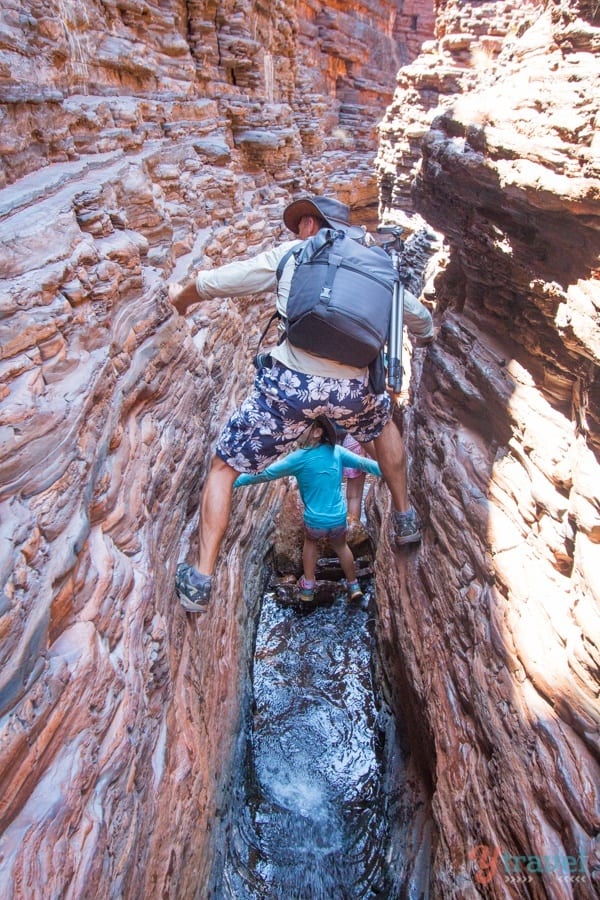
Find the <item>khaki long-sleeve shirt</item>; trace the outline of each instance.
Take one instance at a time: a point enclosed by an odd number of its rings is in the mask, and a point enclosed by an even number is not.
[[[212,270],[198,272],[196,279],[196,288],[201,299],[211,299],[219,297],[237,297],[277,290],[277,309],[284,317],[294,268],[294,260],[292,256],[285,265],[278,287],[276,275],[278,264],[289,249],[302,242],[293,239],[248,259],[229,263]],[[273,358],[294,371],[326,378],[346,379],[353,378],[364,379],[368,377],[368,369],[349,366],[319,357],[293,346],[287,339],[269,351]],[[433,335],[433,322],[430,312],[410,292],[405,290],[404,297],[404,321],[408,329],[419,338],[427,339]]]

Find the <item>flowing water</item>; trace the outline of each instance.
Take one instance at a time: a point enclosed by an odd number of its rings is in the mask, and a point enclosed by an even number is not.
[[[243,783],[239,784],[235,813],[229,836],[221,897],[239,900],[331,900],[398,896],[393,887],[383,752],[383,734],[380,724],[382,708],[374,678],[374,604],[369,587],[361,606],[350,605],[343,594],[332,603],[304,614],[277,602],[274,593],[265,594],[257,634],[253,679],[254,704],[248,727]]]

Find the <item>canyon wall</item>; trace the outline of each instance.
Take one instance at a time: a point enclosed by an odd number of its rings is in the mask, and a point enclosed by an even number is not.
[[[592,897],[598,822],[598,301],[597,8],[594,2],[441,1],[432,3],[250,0],[31,2],[3,4],[0,32],[1,136],[0,255],[0,569],[0,893],[8,898],[206,896],[227,824],[228,786],[252,650],[253,622],[279,498],[271,486],[238,499],[218,570],[215,602],[204,616],[186,616],[173,597],[173,570],[196,540],[197,500],[219,429],[252,380],[251,356],[272,304],[263,298],[205,303],[185,322],[164,300],[167,280],[263,248],[284,235],[280,213],[291,197],[327,189],[353,205],[353,220],[373,225],[380,209],[388,221],[416,210],[446,237],[439,274],[428,288],[436,303],[437,342],[413,354],[410,400],[402,421],[410,451],[412,493],[425,526],[422,549],[394,554],[382,527],[377,571],[382,649],[390,692],[407,721],[432,793],[431,896]],[[568,855],[584,872],[535,872],[535,860]],[[374,526],[387,515],[388,494],[382,487],[371,510]],[[534,859],[529,873],[504,871],[516,856]],[[417,851],[428,866],[429,837]]]
[[[422,548],[396,556],[397,566],[387,564],[391,551],[386,530],[381,529],[377,570],[383,646],[398,707],[405,710],[432,781],[432,808],[436,829],[432,857],[433,897],[593,897],[599,888],[599,708],[598,699],[600,567],[599,308],[600,197],[598,119],[600,26],[598,4],[585,2],[499,3],[449,1],[437,3],[436,39],[426,44],[420,57],[399,74],[397,92],[382,125],[378,166],[384,210],[391,216],[413,207],[446,238],[434,284],[437,338],[429,349],[414,351],[410,406],[403,420],[410,451],[412,493],[425,526]],[[387,493],[379,490],[378,518],[387,513]]]
[[[229,775],[252,652],[253,625],[278,497],[257,492],[238,500],[216,580],[215,601],[205,616],[187,616],[176,601],[172,584],[176,565],[195,544],[198,496],[219,429],[254,377],[251,359],[274,298],[206,303],[186,322],[165,302],[167,280],[264,248],[284,235],[281,211],[298,194],[327,190],[352,203],[357,221],[374,222],[377,216],[376,125],[392,97],[396,71],[433,32],[433,4],[304,0],[174,0],[167,2],[8,0],[0,13],[1,170],[0,175],[0,542],[0,893],[3,898],[206,896],[227,820]]]

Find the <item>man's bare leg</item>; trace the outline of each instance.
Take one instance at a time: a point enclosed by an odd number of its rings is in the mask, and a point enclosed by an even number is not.
[[[375,446],[373,441],[368,441],[370,442],[361,443],[362,448],[371,458],[376,459],[376,451]]]
[[[239,473],[217,456],[215,456],[204,489],[201,505],[201,517],[199,527],[199,546],[200,550],[198,570],[202,575],[213,575],[219,550],[230,520],[233,484]]]
[[[403,439],[397,427],[393,421],[389,420],[378,438],[374,440],[377,458],[384,478],[390,490],[394,507],[398,512],[407,512],[410,506],[408,497],[406,456]]]
[[[408,496],[406,456],[403,439],[396,425],[390,420],[384,428],[380,436],[374,441],[378,461],[384,478],[390,490],[395,509],[392,513],[392,533],[394,542],[398,546],[417,543],[422,539],[418,521],[414,510],[410,505]]]
[[[230,466],[222,461],[219,457],[214,457],[205,487],[201,503],[201,517],[199,529],[199,570],[186,563],[179,563],[176,571],[175,586],[178,597],[183,607],[189,612],[202,612],[209,602],[212,588],[212,576],[222,540],[229,523],[233,483],[238,473]]]

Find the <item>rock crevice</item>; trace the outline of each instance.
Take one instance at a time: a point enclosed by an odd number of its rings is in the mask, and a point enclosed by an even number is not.
[[[187,322],[174,314],[165,297],[167,279],[263,249],[284,235],[281,210],[297,194],[327,190],[352,203],[357,221],[372,223],[377,214],[375,123],[391,99],[399,55],[417,51],[396,0],[369,4],[240,0],[130,4],[126,3],[4,3],[0,20],[0,97],[2,120],[0,183],[0,585],[0,751],[3,772],[0,805],[0,893],[4,897],[93,896],[205,896],[229,814],[229,779],[252,650],[253,626],[278,497],[236,500],[210,612],[195,620],[180,609],[172,592],[175,565],[195,548],[198,498],[218,432],[253,380],[252,356],[274,298],[205,302]]]
[[[435,40],[400,74],[397,92],[384,121],[378,161],[384,211],[391,216],[412,205],[447,241],[435,282],[437,339],[423,357],[413,356],[413,402],[405,418],[414,497],[426,524],[422,549],[399,568],[385,570],[386,539],[380,544],[379,595],[396,598],[381,626],[390,666],[405,661],[397,681],[411,684],[416,696],[406,710],[424,714],[433,784],[432,809],[436,827],[431,880],[439,897],[485,888],[491,896],[521,896],[524,884],[532,896],[589,897],[598,889],[597,583],[591,560],[598,560],[598,306],[599,201],[597,190],[598,15],[588,3],[550,3],[525,6],[439,3]],[[494,47],[481,62],[491,34]]]

